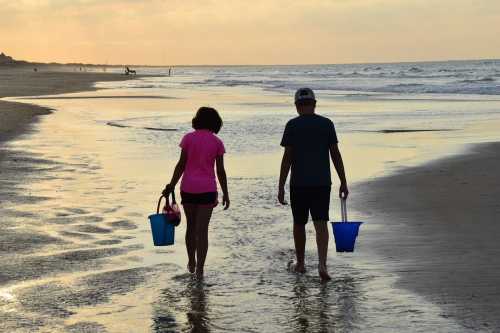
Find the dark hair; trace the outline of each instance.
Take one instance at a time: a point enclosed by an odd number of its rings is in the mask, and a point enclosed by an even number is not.
[[[313,106],[316,102],[316,100],[312,99],[303,99],[295,102],[296,106]]]
[[[215,109],[210,107],[200,107],[197,112],[195,117],[192,120],[192,127],[196,130],[202,129],[206,129],[211,131],[216,134],[219,132],[223,124],[221,117]]]

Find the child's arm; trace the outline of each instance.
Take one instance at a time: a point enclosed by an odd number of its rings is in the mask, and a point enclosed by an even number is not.
[[[346,199],[348,195],[348,191],[347,184],[342,157],[337,144],[334,144],[330,146],[330,153],[332,161],[336,170],[341,183],[339,191],[339,197],[342,198]]]
[[[229,192],[228,194],[227,179],[226,172],[224,166],[224,162],[223,155],[221,155],[216,158],[216,164],[217,176],[219,180],[220,185],[223,192],[223,202],[224,210],[228,209],[230,205]]]
[[[285,200],[285,184],[291,167],[292,159],[292,149],[290,146],[286,146],[285,149],[282,160],[280,173],[279,182],[278,200],[281,204],[286,205],[287,203]]]
[[[163,190],[163,195],[167,195],[171,193],[175,188],[175,187],[182,175],[185,169],[187,158],[187,154],[185,150],[184,149],[181,151],[181,155],[177,164],[174,170],[170,183],[166,185],[164,192]]]

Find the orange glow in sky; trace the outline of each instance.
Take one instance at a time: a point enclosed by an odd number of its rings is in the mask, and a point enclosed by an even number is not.
[[[5,1],[0,0],[0,50],[18,59],[42,61],[162,65],[191,64],[280,64],[378,62],[425,60],[500,58],[500,0],[310,0],[306,1],[282,0],[28,0]]]

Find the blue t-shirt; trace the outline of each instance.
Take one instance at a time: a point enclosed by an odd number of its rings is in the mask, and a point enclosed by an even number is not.
[[[338,142],[337,136],[333,122],[328,118],[315,114],[310,115],[301,115],[289,121],[286,126],[281,143],[281,146],[292,148],[291,178],[290,185],[296,187],[331,186],[330,157],[330,147]]]

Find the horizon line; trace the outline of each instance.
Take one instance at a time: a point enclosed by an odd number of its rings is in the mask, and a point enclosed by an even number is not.
[[[85,66],[108,67],[121,67],[125,66],[148,67],[229,67],[262,66],[260,67],[269,66],[313,66],[344,65],[355,65],[364,64],[368,65],[387,64],[427,63],[451,62],[472,61],[500,61],[500,57],[496,58],[487,57],[483,58],[479,57],[480,58],[455,58],[440,60],[412,60],[390,61],[369,61],[365,62],[361,61],[330,63],[310,63],[268,64],[257,63],[253,64],[195,64],[170,64],[154,65],[126,63],[124,64],[100,64],[77,62],[68,62],[62,63],[53,61],[49,62],[42,62],[23,60],[15,60],[21,62],[26,61],[28,66],[29,64],[44,65],[61,65],[65,66],[78,65]]]

